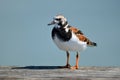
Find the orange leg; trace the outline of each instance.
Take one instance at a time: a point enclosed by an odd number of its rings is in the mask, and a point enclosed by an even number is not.
[[[79,53],[77,51],[76,60],[76,65],[70,68],[73,70],[80,68],[79,67]]]
[[[68,51],[66,51],[67,57],[66,68],[70,68],[69,59],[70,61],[70,55]]]
[[[66,65],[61,67],[64,68],[70,68],[71,67],[69,63],[70,57],[70,55],[68,51],[66,51],[67,57]]]

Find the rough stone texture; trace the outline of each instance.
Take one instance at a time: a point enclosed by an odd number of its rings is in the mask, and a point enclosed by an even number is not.
[[[1,66],[0,69],[0,80],[120,80],[120,68],[116,67],[81,67],[77,70],[72,70],[64,68],[64,69],[59,66],[34,66],[18,67],[13,67],[7,66],[5,67]]]

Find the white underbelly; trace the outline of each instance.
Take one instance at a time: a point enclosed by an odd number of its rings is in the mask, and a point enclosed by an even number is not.
[[[58,47],[59,48],[62,50],[67,51],[81,51],[85,50],[87,46],[86,43],[86,42],[79,41],[79,39],[75,36],[76,35],[72,33],[72,38],[68,41],[65,42],[61,40],[55,35],[54,40],[53,40]]]

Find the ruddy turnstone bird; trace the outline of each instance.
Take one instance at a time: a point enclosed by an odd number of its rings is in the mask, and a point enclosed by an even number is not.
[[[96,43],[89,40],[82,32],[82,31],[74,27],[69,25],[67,19],[62,15],[56,15],[53,19],[53,21],[47,25],[54,25],[54,28],[52,30],[52,38],[54,42],[57,46],[59,49],[66,51],[67,57],[67,61],[65,66],[64,66],[65,68],[78,69],[79,67],[79,63],[78,65],[79,61],[79,52],[80,52],[86,49],[88,45],[89,46],[97,46],[97,45]],[[69,52],[72,51],[73,51],[77,52],[76,57],[76,65],[71,67],[69,63],[70,56]]]

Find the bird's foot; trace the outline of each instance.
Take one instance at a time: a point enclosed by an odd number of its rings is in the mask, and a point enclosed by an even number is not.
[[[75,70],[79,69],[79,66],[75,66],[77,65],[70,67],[71,70]]]
[[[69,64],[64,65],[66,66],[61,66],[61,68],[71,68],[71,65]]]

